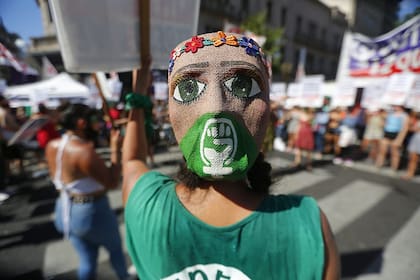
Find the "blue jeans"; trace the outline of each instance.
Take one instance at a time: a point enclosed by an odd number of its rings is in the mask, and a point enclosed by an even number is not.
[[[100,246],[104,246],[109,254],[111,263],[119,279],[124,279],[128,277],[127,269],[120,236],[117,219],[115,214],[111,208],[106,195],[90,203],[71,203],[70,218],[70,231],[69,238],[74,247],[79,255],[80,263],[78,271],[78,275],[81,280],[95,279],[96,273],[98,253]],[[58,198],[55,208],[55,225],[58,231],[63,232],[62,209],[62,200]]]
[[[314,133],[315,143],[315,151],[320,153],[322,154],[324,150],[325,137],[324,133],[316,132]]]

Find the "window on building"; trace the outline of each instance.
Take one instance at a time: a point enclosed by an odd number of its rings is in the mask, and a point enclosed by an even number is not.
[[[316,38],[317,36],[317,24],[315,22],[311,21],[310,21],[308,25],[308,35]]]
[[[287,20],[287,9],[286,7],[282,7],[281,10],[281,17],[280,21],[281,19],[280,25],[283,27],[285,27]]]
[[[296,21],[296,33],[298,34],[302,32],[302,18],[301,16],[297,16]]]
[[[338,34],[334,34],[333,41],[334,47],[334,51],[338,51],[340,49],[341,45],[340,35]]]
[[[248,15],[249,11],[249,0],[242,0],[241,2],[241,6],[242,12],[246,15]]]
[[[327,29],[323,28],[321,30],[320,40],[322,45],[325,46],[326,40],[326,30]]]
[[[307,70],[307,74],[313,74],[315,73],[314,64],[314,56],[310,53],[308,52],[306,59],[306,63],[305,68]]]
[[[271,1],[267,1],[266,5],[267,17],[266,19],[268,24],[269,23],[271,22],[272,14],[272,1],[270,0]]]

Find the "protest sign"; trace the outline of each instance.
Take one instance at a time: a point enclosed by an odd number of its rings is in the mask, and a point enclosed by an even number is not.
[[[284,98],[285,100],[286,94],[286,85],[285,83],[275,82],[271,84],[270,91],[270,100],[277,102],[279,102],[283,101]]]
[[[350,79],[346,80],[344,80],[336,84],[335,87],[332,97],[331,104],[332,107],[346,107],[353,106],[355,102],[356,97],[357,89],[354,85],[353,81]]]
[[[324,75],[312,75],[310,76],[305,76],[302,80],[301,103],[301,107],[313,107],[311,108],[321,107],[323,104],[324,97],[322,93],[322,89],[324,81]]]
[[[50,2],[57,30],[57,34],[65,67],[70,72],[96,72],[127,71],[140,67],[140,49],[141,43],[139,31],[140,27],[138,0],[115,1],[111,0],[55,0]],[[159,69],[167,69],[170,51],[182,40],[186,39],[196,34],[200,0],[179,0],[175,1],[155,0],[150,0],[150,47],[152,59],[152,68]]]
[[[376,110],[382,108],[386,105],[382,102],[382,97],[384,92],[387,85],[387,79],[380,79],[382,80],[377,82],[369,85],[364,88],[363,95],[361,101],[361,106],[369,110]]]
[[[48,118],[42,117],[35,119],[31,119],[25,122],[21,127],[13,136],[8,142],[8,146],[15,144],[29,141],[34,137],[38,130],[44,126],[48,121]]]
[[[302,88],[302,84],[300,83],[289,83],[287,87],[287,97],[285,105],[286,108],[291,108],[296,106],[300,106],[301,101],[300,96],[301,98]]]
[[[168,99],[168,86],[166,82],[155,82],[153,83],[154,89],[154,96],[156,100],[162,100],[164,101]]]
[[[390,77],[388,83],[387,87],[382,97],[382,103],[390,105],[404,105],[409,94],[414,84],[415,78],[415,74],[409,73],[402,74],[395,74]]]
[[[410,108],[418,112],[420,112],[420,75],[417,75],[416,80],[415,78],[414,84],[410,92],[406,101],[406,107]]]

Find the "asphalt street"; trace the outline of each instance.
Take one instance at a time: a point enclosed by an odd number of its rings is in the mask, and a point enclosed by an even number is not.
[[[411,181],[404,181],[398,178],[403,173],[396,173],[387,168],[377,169],[364,161],[357,162],[352,166],[334,165],[330,159],[315,161],[313,170],[309,171],[302,167],[296,168],[289,167],[293,161],[293,155],[276,151],[270,153],[267,158],[273,168],[274,182],[271,190],[272,194],[289,193],[305,194],[315,197],[322,209],[327,215],[336,238],[342,260],[342,279],[385,279],[420,280],[420,267],[418,263],[420,256],[420,242],[418,231],[420,227],[420,175]],[[28,176],[10,183],[5,190],[11,197],[0,203],[0,279],[76,279],[77,257],[71,245],[55,229],[52,221],[55,201],[57,194],[44,170],[35,165],[28,167]],[[172,176],[176,173],[181,154],[176,147],[156,154],[157,169]],[[105,251],[101,251],[99,259],[98,279],[116,279]],[[118,215],[120,226],[120,232],[124,237],[123,214],[120,190],[109,191],[110,203]],[[107,156],[106,149],[103,156]]]

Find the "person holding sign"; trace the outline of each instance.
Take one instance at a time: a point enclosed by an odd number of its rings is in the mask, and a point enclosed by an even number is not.
[[[129,103],[132,108],[129,115],[123,146],[123,201],[125,205],[125,218],[127,247],[140,279],[339,279],[339,262],[337,250],[327,219],[312,197],[289,195],[269,195],[271,165],[265,162],[260,150],[269,120],[270,109],[269,96],[269,67],[262,50],[255,41],[240,34],[227,34],[221,31],[194,37],[179,44],[171,54],[169,68],[169,113],[174,132],[185,160],[176,179],[148,169],[146,162],[147,147],[145,138],[143,109],[147,85],[144,81],[151,61],[143,61],[134,95]]]

